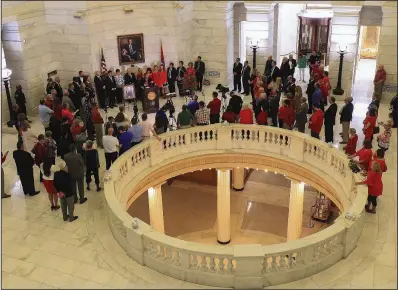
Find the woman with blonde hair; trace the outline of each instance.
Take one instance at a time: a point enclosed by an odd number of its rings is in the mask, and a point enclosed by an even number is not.
[[[275,83],[277,95],[280,99],[282,87],[282,81],[281,77],[277,77],[276,79],[276,83]]]
[[[374,214],[376,213],[377,199],[378,196],[382,195],[383,188],[382,175],[380,164],[377,162],[373,162],[371,166],[371,171],[368,172],[366,180],[362,182],[357,182],[356,185],[367,185],[368,187],[368,194],[367,203],[365,206],[365,210],[370,213]],[[372,205],[372,209],[370,209],[371,204]]]
[[[299,109],[301,105],[301,99],[303,96],[302,92],[302,88],[300,86],[296,86],[295,89],[295,93],[293,99],[293,106],[295,110],[295,111],[299,110]]]

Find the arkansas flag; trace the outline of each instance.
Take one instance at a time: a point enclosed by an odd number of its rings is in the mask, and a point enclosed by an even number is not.
[[[160,59],[162,64],[165,65],[164,57],[162,43],[161,41],[160,50]]]

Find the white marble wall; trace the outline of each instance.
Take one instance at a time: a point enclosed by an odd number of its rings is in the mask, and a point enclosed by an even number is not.
[[[49,43],[49,28],[45,21],[44,4],[42,1],[21,1],[17,2],[7,1],[3,1],[2,20],[2,39],[7,65],[13,72],[10,80],[12,99],[16,84],[22,85],[27,99],[27,108],[28,112],[32,112],[37,106],[44,92],[44,86],[47,77],[47,73],[55,69]]]
[[[377,64],[383,64],[387,73],[386,85],[391,85],[395,86],[395,93],[393,90],[383,91],[383,100],[390,100],[397,92],[397,2],[393,1],[384,1],[386,2],[382,8],[383,10],[383,19],[382,26],[380,30],[379,46],[377,58]]]
[[[345,91],[346,96],[351,96],[351,92],[353,80],[354,67],[354,63],[358,50],[359,28],[359,13],[361,9],[361,6],[337,6],[333,5],[333,11],[334,15],[332,19],[331,32],[331,37],[329,69],[329,77],[332,88],[335,88],[337,84],[339,68],[340,56],[338,52],[340,43],[343,45],[342,50],[347,46],[347,53],[344,57],[341,85],[343,90]]]

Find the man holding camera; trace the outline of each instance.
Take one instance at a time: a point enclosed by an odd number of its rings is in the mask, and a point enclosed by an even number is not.
[[[213,92],[212,94],[213,100],[208,103],[207,108],[211,109],[210,110],[210,124],[220,123],[220,117],[221,101],[222,100],[218,99],[218,94],[217,92]]]

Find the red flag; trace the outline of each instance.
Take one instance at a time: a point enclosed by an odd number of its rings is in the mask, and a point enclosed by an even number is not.
[[[107,70],[107,67],[104,56],[102,46],[101,48],[101,73],[105,72],[106,74]]]
[[[160,52],[160,59],[162,64],[165,65],[164,57],[162,43],[161,41]]]

